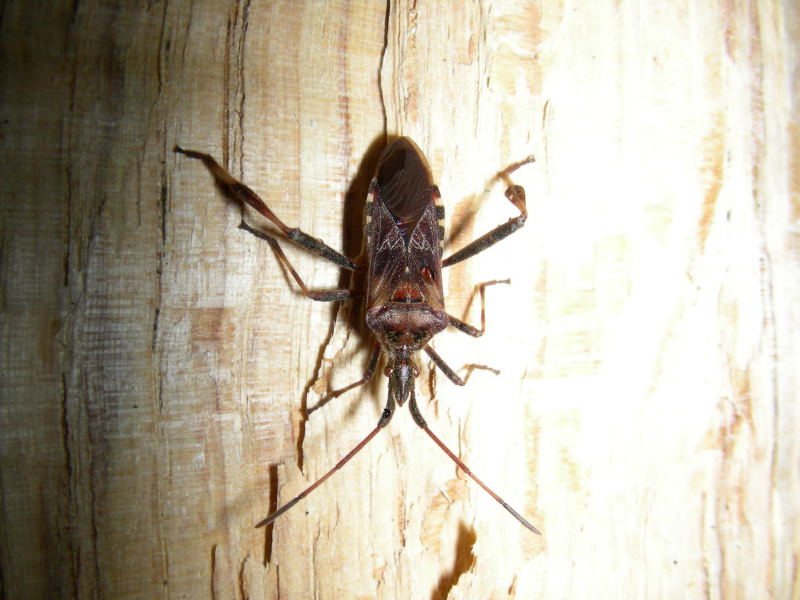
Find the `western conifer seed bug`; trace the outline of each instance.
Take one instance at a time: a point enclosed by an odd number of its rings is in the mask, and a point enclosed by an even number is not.
[[[430,430],[418,407],[415,396],[415,378],[419,374],[414,355],[424,350],[436,366],[457,386],[466,383],[429,345],[431,338],[449,325],[473,337],[481,337],[485,328],[484,288],[499,281],[487,282],[479,286],[481,298],[481,329],[474,327],[445,312],[442,283],[442,268],[454,265],[483,251],[521,228],[527,217],[524,189],[511,183],[510,174],[520,167],[535,160],[532,156],[511,165],[496,175],[508,185],[505,195],[520,213],[442,260],[444,209],[429,166],[421,150],[409,138],[401,137],[389,144],[380,155],[376,173],[370,184],[366,206],[365,249],[367,275],[364,293],[348,289],[309,290],[288,260],[276,240],[277,234],[254,230],[243,221],[240,227],[267,241],[307,297],[320,301],[337,301],[364,296],[366,323],[375,338],[366,371],[361,379],[343,388],[329,392],[309,413],[341,394],[369,381],[375,372],[381,353],[385,353],[387,365],[384,372],[389,381],[387,401],[376,427],[332,468],[309,487],[261,521],[257,526],[268,525],[313,491],[352,458],[389,423],[397,407],[408,401],[413,420],[457,466],[528,529],[536,533],[542,533],[486,485]],[[359,268],[355,263],[320,240],[284,224],[252,190],[235,179],[208,154],[176,147],[175,151],[203,162],[226,193],[256,210],[277,226],[281,236],[345,269],[353,271]]]

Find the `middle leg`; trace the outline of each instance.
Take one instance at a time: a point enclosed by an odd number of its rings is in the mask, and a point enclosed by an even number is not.
[[[511,279],[495,280],[482,283],[477,286],[481,301],[481,328],[478,329],[455,317],[448,314],[448,318],[449,324],[463,332],[473,337],[481,337],[485,331],[485,288],[492,285],[499,284],[509,284]]]
[[[246,222],[242,221],[239,226],[239,228],[250,233],[256,237],[265,241],[269,244],[281,265],[287,269],[301,289],[302,293],[310,299],[318,301],[339,301],[358,296],[358,294],[348,289],[316,290],[309,290],[293,267],[275,238],[271,235],[261,231],[256,230],[249,226]]]

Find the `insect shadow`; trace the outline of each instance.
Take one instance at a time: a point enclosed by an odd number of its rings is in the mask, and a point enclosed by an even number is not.
[[[462,386],[466,383],[438,354],[430,344],[431,338],[449,326],[473,337],[481,337],[485,330],[485,287],[507,281],[490,281],[478,285],[481,299],[481,329],[446,313],[442,281],[442,269],[463,261],[487,249],[520,229],[527,219],[524,188],[511,183],[510,174],[535,159],[530,156],[501,170],[495,178],[507,183],[506,198],[519,210],[519,215],[496,227],[443,259],[445,210],[425,156],[410,138],[398,137],[389,143],[379,155],[373,177],[367,186],[363,250],[355,259],[351,259],[298,228],[287,226],[254,191],[234,178],[208,154],[175,146],[175,151],[203,162],[227,195],[253,208],[277,227],[278,233],[255,229],[243,220],[239,227],[268,242],[283,268],[289,273],[306,297],[318,301],[335,302],[358,299],[362,302],[366,326],[374,336],[364,376],[343,388],[331,390],[313,406],[305,409],[307,416],[339,396],[371,381],[383,353],[387,359],[384,374],[388,380],[387,401],[375,428],[326,473],[297,496],[272,512],[256,526],[268,525],[311,493],[364,448],[391,420],[396,409],[408,402],[412,419],[456,465],[530,531],[541,533],[482,481],[432,432],[417,405],[414,385],[419,372],[415,358],[422,350],[452,383]],[[321,290],[309,289],[284,253],[277,239],[287,240],[355,275],[350,285]],[[364,180],[357,178],[349,190],[356,193]]]

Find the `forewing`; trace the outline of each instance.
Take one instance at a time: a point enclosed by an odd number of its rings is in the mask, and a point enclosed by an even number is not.
[[[442,224],[444,217],[444,208],[438,203],[439,195],[437,189],[428,200],[428,205],[412,232],[407,251],[409,256],[409,271],[417,276],[419,284],[426,289],[426,302],[434,307],[443,309],[444,305],[441,278],[441,263],[444,229]]]
[[[381,156],[376,176],[371,185],[367,211],[367,233],[369,263],[368,308],[391,302],[424,302],[436,308],[443,308],[443,296],[441,282],[441,260],[444,210],[440,204],[438,188],[434,185],[427,162],[419,149],[408,138],[400,138],[384,150]]]
[[[368,271],[368,290],[367,309],[390,301],[392,293],[390,287],[398,278],[398,271],[404,267],[404,257],[406,252],[405,243],[403,237],[392,216],[380,200],[379,193],[374,181],[367,206],[367,222],[365,230],[367,238],[367,253],[369,262]]]
[[[380,193],[380,200],[392,216],[407,247],[412,233],[431,201],[431,194],[436,189],[427,162],[419,149],[407,138],[400,138],[388,147],[381,156],[375,180]]]

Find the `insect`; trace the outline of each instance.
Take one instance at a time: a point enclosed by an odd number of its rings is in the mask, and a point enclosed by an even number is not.
[[[511,183],[510,174],[520,167],[534,161],[532,155],[497,174],[508,186],[505,195],[519,211],[519,215],[500,225],[443,260],[444,209],[429,166],[421,150],[409,138],[400,137],[388,145],[380,156],[375,176],[370,184],[366,206],[366,276],[365,307],[366,323],[375,338],[366,371],[361,379],[341,389],[332,391],[308,412],[318,408],[331,399],[370,380],[376,370],[381,353],[386,355],[385,375],[388,379],[387,401],[376,427],[332,468],[304,491],[260,522],[257,527],[271,523],[312,492],[358,453],[389,423],[397,407],[407,403],[414,422],[470,477],[524,526],[537,534],[542,533],[478,478],[429,428],[418,407],[415,395],[415,379],[419,373],[414,356],[422,350],[455,385],[465,385],[464,381],[430,346],[430,339],[449,325],[473,337],[481,337],[485,327],[484,288],[499,281],[488,282],[479,286],[482,301],[481,330],[445,312],[441,269],[454,265],[483,251],[521,228],[527,217],[524,188]],[[235,179],[208,154],[176,147],[175,151],[203,162],[219,184],[230,196],[249,205],[272,222],[283,237],[351,272],[358,269],[358,265],[323,242],[298,229],[286,226],[252,190]],[[362,295],[350,289],[309,290],[283,253],[274,234],[255,230],[243,221],[240,227],[267,241],[307,297],[320,301],[340,301]]]

